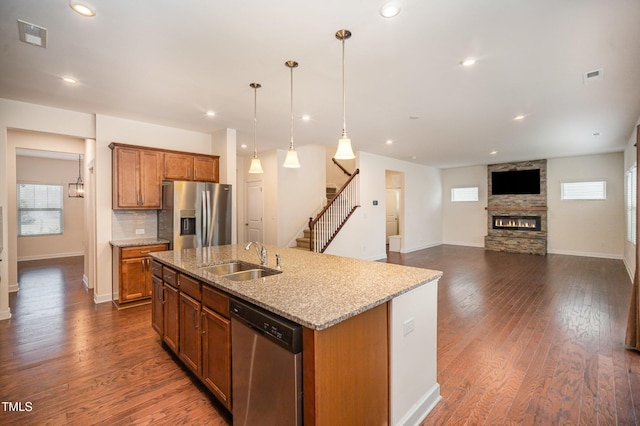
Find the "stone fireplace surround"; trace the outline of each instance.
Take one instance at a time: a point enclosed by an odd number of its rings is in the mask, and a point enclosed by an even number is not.
[[[547,249],[547,160],[542,160],[497,164],[488,166],[488,204],[486,208],[487,212],[488,233],[485,237],[485,249],[487,250],[546,255]],[[492,195],[491,172],[496,171],[523,170],[540,169],[540,194],[510,195]],[[503,216],[528,218],[533,216],[539,218],[541,230],[494,228],[494,218]]]

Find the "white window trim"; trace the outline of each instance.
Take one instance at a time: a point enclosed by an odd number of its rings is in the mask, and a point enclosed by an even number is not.
[[[479,202],[479,187],[476,185],[466,185],[464,186],[459,186],[451,187],[451,196],[450,200],[455,203],[462,202]],[[463,199],[456,199],[456,190],[464,190],[462,189],[469,190],[475,190],[475,198]]]
[[[16,191],[17,230],[17,237],[37,237],[61,235],[64,233],[64,185],[58,184],[39,183],[33,182],[17,182]],[[20,191],[18,187],[21,185],[44,186],[54,186],[60,188],[60,208],[52,208],[48,207],[44,208],[20,208]],[[32,211],[36,212],[43,211],[59,211],[60,215],[59,232],[55,232],[31,234],[21,234],[21,224],[20,222],[21,212],[27,212]]]
[[[637,166],[635,163],[625,174],[625,199],[626,221],[626,240],[635,245],[636,243],[636,230],[637,222],[636,224],[637,198]]]
[[[560,181],[560,199],[563,201],[606,201],[607,197],[607,190],[606,192],[607,183],[606,179],[602,178],[597,178],[593,179],[585,179],[566,181]],[[603,185],[603,196],[596,198],[592,197],[584,198],[576,198],[572,197],[568,198],[565,197],[565,189],[564,184],[590,183],[592,182],[601,182]]]

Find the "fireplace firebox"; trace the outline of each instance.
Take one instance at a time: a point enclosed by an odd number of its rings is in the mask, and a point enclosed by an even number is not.
[[[541,216],[493,216],[493,229],[535,231],[541,231]]]

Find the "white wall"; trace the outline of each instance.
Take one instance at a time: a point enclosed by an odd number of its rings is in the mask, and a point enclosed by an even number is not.
[[[0,98],[0,166],[0,205],[7,206],[10,188],[15,192],[15,152],[9,153],[8,140],[8,129],[21,129],[82,138],[95,138],[95,123],[93,115],[9,100]],[[17,285],[17,239],[8,235],[11,228],[15,236],[15,214],[12,225],[5,219],[3,225],[4,251],[2,255],[4,260],[0,265],[0,319],[5,319],[10,317],[8,298],[9,285]],[[9,216],[8,210],[4,216]]]
[[[85,237],[84,217],[85,211],[84,204],[85,198],[69,198],[66,193],[68,183],[77,181],[78,173],[78,161],[32,157],[33,156],[18,156],[16,161],[17,183],[29,183],[53,185],[61,185],[63,189],[63,233],[58,235],[34,236],[26,236],[18,237],[17,253],[18,261],[74,256],[80,256],[84,255]],[[78,146],[79,150],[84,151],[84,140],[74,140]],[[12,210],[17,207],[15,203],[8,207]]]
[[[409,252],[441,244],[442,240],[442,213],[441,209],[442,191],[441,170],[413,163],[363,152],[357,152],[357,163],[360,170],[359,182],[361,207],[356,210],[333,242],[327,248],[326,253],[373,260],[386,258],[385,219],[385,198],[386,192],[385,171],[390,170],[404,174],[404,205],[402,209],[403,216],[400,220],[406,231],[402,237],[401,252]],[[372,205],[375,199],[379,205]]]
[[[442,202],[443,212],[443,243],[448,244],[479,247],[484,247],[484,238],[487,234],[487,215],[486,211],[488,192],[487,165],[470,167],[447,169],[442,170],[443,194]],[[477,186],[479,190],[479,200],[475,202],[451,202],[451,188]]]
[[[326,151],[324,146],[309,145],[296,148],[301,166],[299,169],[282,168],[286,155],[286,150],[278,150],[278,196],[277,201],[278,219],[277,224],[278,228],[276,245],[287,246],[297,235],[300,230],[307,227],[309,217],[313,217],[324,206],[326,187],[326,171],[324,159]]]
[[[636,123],[636,127],[632,133],[627,143],[624,153],[624,172],[628,171],[636,162],[637,158],[637,154],[635,145],[638,138],[637,132],[640,125],[640,117]],[[632,280],[636,267],[636,245],[624,239],[624,263]]]
[[[621,259],[623,254],[625,225],[623,189],[623,153],[612,153],[599,155],[549,159],[547,163],[548,245],[548,253],[590,256]],[[478,166],[443,170],[443,231],[445,243],[482,247],[487,230],[487,224],[485,207],[487,202],[487,175],[486,166]],[[560,201],[560,182],[565,180],[606,178],[607,182],[607,201]],[[450,187],[477,183],[479,187],[481,201],[477,203],[450,203]]]
[[[623,152],[607,154],[553,159],[549,159],[547,165],[548,245],[548,253],[576,255],[621,259],[624,251],[625,228]],[[564,181],[605,178],[606,182],[607,199],[602,201],[592,200],[560,200],[560,183]]]

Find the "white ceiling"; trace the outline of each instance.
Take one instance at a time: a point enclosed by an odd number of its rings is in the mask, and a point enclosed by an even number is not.
[[[115,116],[204,132],[230,127],[238,130],[238,153],[250,154],[253,137],[253,81],[263,84],[258,91],[258,151],[288,147],[290,127],[290,73],[283,63],[293,59],[301,64],[294,72],[295,145],[336,145],[342,128],[341,43],[333,34],[344,27],[354,34],[346,43],[347,127],[355,149],[438,167],[448,167],[621,151],[630,137],[640,113],[640,0],[431,0],[397,0],[403,11],[393,19],[382,18],[378,12],[384,1],[358,0],[242,0],[226,1],[90,0],[98,15],[85,19],[71,10],[66,0],[1,0],[0,5],[0,97],[85,112]],[[19,42],[17,19],[47,28],[47,49]],[[583,73],[603,68],[604,80],[583,85]],[[459,64],[466,56],[479,59],[476,65],[467,69]],[[72,86],[59,79],[66,74],[80,81]],[[511,119],[520,113],[527,116],[521,122]],[[205,117],[207,109],[217,112],[214,118]],[[312,116],[308,123],[297,118],[304,114]]]

